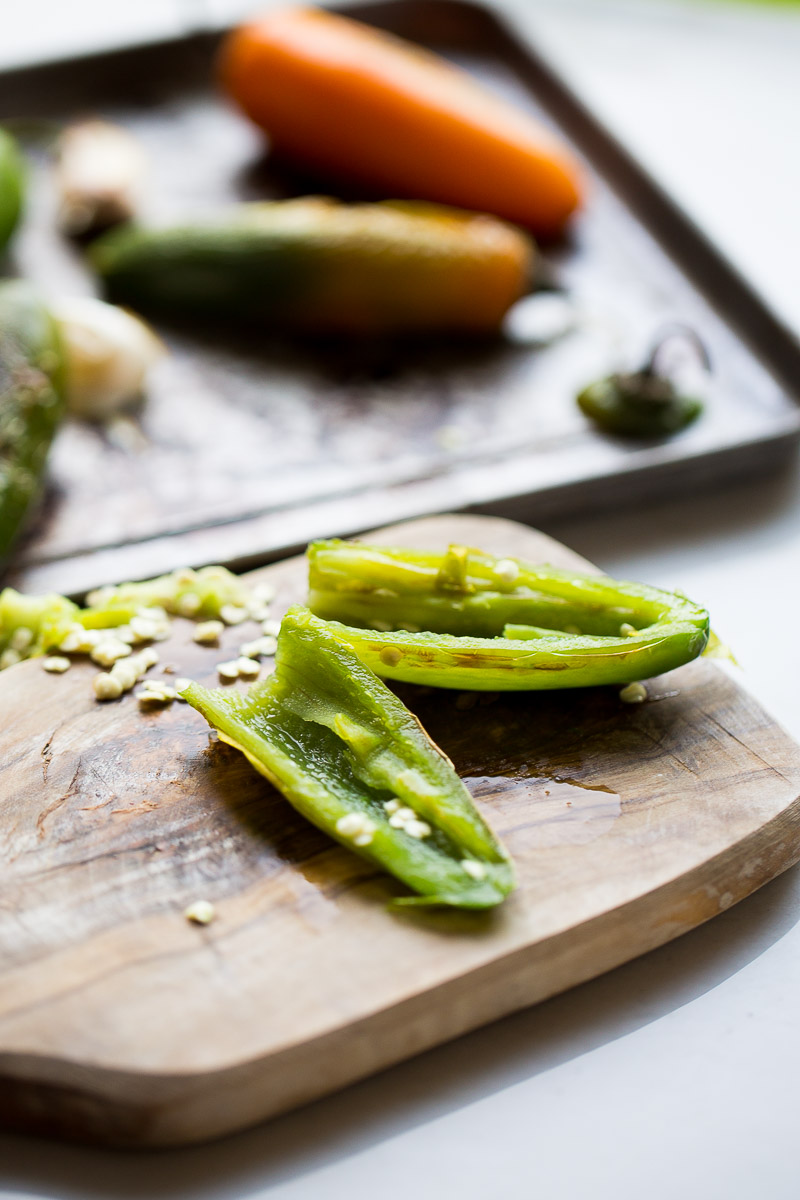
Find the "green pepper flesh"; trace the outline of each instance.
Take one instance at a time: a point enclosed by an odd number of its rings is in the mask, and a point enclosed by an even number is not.
[[[708,639],[709,614],[683,596],[638,584],[489,556],[480,551],[451,546],[447,553],[375,547],[333,540],[314,543],[309,549],[309,608],[330,622],[334,635],[350,646],[373,671],[389,679],[434,686],[489,691],[568,688],[628,683],[668,671],[702,654]],[[453,563],[461,562],[460,583]]]
[[[327,626],[303,608],[292,608],[282,622],[274,676],[243,694],[191,685],[182,694],[218,730],[221,738],[242,751],[253,765],[278,788],[299,812],[342,844],[385,868],[419,894],[398,899],[399,904],[442,904],[465,908],[485,908],[498,904],[513,887],[513,870],[507,855],[478,812],[469,793],[444,755],[432,744],[414,716]],[[419,839],[392,825],[385,804],[396,800],[430,825],[430,835]],[[353,813],[366,817],[373,827],[368,843],[362,844],[342,832],[341,821]]]

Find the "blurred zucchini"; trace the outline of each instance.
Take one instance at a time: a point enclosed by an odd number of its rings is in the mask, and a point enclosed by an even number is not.
[[[18,224],[23,209],[25,188],[25,171],[23,158],[15,139],[5,130],[0,127],[0,255],[3,252]]]
[[[48,451],[64,411],[64,363],[61,341],[56,322],[28,284],[18,281],[0,282],[0,562],[6,557],[32,504],[40,494]]]
[[[521,231],[495,218],[427,204],[390,202],[352,206],[314,197],[299,200],[241,205],[217,223],[153,230],[130,227],[109,233],[91,246],[90,255],[112,299],[145,311],[283,326],[308,332],[364,334],[386,332],[464,331],[489,332],[496,330],[507,310],[528,288],[535,250],[532,241]]]
[[[125,129],[106,121],[92,120],[68,127],[59,138],[56,186],[58,194],[58,221],[62,230],[72,236],[87,236],[132,219],[136,213],[146,168],[144,154],[137,140]]]

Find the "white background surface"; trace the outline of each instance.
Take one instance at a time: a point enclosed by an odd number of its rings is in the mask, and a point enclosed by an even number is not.
[[[602,978],[250,1133],[195,1151],[131,1157],[0,1136],[0,1196],[129,1198],[272,1197],[294,1200],[342,1200],[372,1193],[384,1200],[612,1199],[795,1200],[800,1194],[796,1147],[800,1051],[800,873],[797,868],[697,932]],[[607,0],[508,0],[500,6],[517,15],[607,121],[708,230],[783,316],[800,332],[800,11]],[[737,651],[750,687],[800,740],[800,639],[795,632],[800,588],[800,480],[796,466],[775,477],[718,494],[547,528],[612,573],[681,588],[710,607],[716,628]],[[188,19],[222,20],[249,7],[235,0],[196,3],[30,0],[2,13],[1,62],[29,61],[54,46],[63,51],[175,30]]]

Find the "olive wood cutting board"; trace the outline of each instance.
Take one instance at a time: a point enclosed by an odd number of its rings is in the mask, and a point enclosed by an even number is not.
[[[401,693],[456,766],[516,861],[520,888],[503,906],[489,913],[386,911],[400,885],[305,822],[236,751],[216,741],[200,716],[184,704],[143,715],[132,697],[101,706],[92,699],[89,664],[54,678],[33,660],[0,674],[0,1119],[15,1127],[125,1145],[168,1145],[199,1141],[253,1124],[596,975],[682,934],[743,898],[800,858],[800,749],[722,668],[702,660],[652,682],[647,703],[622,705],[616,688],[489,697],[406,688]],[[440,547],[457,540],[502,554],[586,569],[588,564],[544,535],[507,521],[469,515],[415,521],[372,535],[387,543]],[[162,660],[197,678],[214,680],[216,663],[252,634],[244,625],[227,631],[221,652],[193,644],[189,622],[176,621],[172,641],[161,644]],[[253,573],[277,585],[276,613],[304,595],[305,563],[295,559]],[[198,898],[213,901],[218,919],[206,928],[191,925],[182,912]]]

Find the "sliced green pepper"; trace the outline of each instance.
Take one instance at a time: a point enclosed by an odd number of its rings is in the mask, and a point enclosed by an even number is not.
[[[62,642],[77,631],[111,629],[124,625],[134,617],[154,608],[162,608],[168,613],[201,619],[219,616],[227,604],[245,610],[253,598],[245,581],[220,566],[209,566],[195,571],[187,567],[153,579],[102,588],[90,594],[88,607],[81,608],[60,594],[27,595],[8,587],[0,591],[0,669],[26,658],[34,657],[62,647]]]
[[[498,904],[513,888],[513,868],[503,848],[478,813],[468,791],[450,764],[405,706],[323,622],[301,607],[291,608],[281,624],[274,675],[244,694],[190,685],[182,694],[218,731],[222,739],[242,751],[256,769],[270,780],[300,813],[335,839],[385,868],[419,894],[396,901],[401,904],[445,904],[465,908],[485,908]]]
[[[0,284],[0,560],[5,558],[19,532],[28,511],[40,492],[49,448],[64,412],[62,349],[55,321],[26,283],[12,281]]]
[[[434,686],[480,690],[548,689],[629,683],[670,670],[700,655],[708,641],[709,621],[707,612],[684,597],[638,584],[495,557],[461,546],[452,546],[446,553],[376,547],[338,541],[322,541],[309,546],[309,608],[330,622],[333,634],[352,648],[371,669],[386,678]]]

